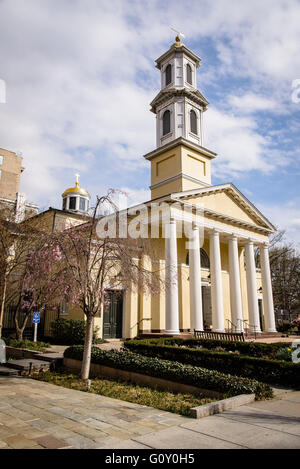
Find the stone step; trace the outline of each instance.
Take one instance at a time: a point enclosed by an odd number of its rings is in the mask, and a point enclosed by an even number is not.
[[[19,374],[18,370],[6,367],[7,366],[1,365],[0,366],[0,376],[15,376]]]
[[[50,369],[51,363],[52,362],[33,359],[22,359],[18,360],[11,360],[4,365],[5,366],[12,369],[23,371],[29,371],[31,366],[32,371],[33,370],[46,369]]]
[[[63,353],[41,353],[35,355],[35,359],[49,362],[53,362],[58,363],[63,361]]]

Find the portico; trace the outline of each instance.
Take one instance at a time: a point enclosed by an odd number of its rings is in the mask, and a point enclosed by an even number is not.
[[[190,330],[204,330],[202,289],[203,285],[200,250],[205,241],[209,246],[211,301],[211,324],[208,324],[214,332],[224,332],[228,327],[229,322],[235,332],[243,332],[245,327],[256,333],[265,332],[276,332],[268,251],[268,245],[263,237],[257,237],[249,238],[234,231],[230,233],[224,230],[202,226],[192,223],[190,236],[187,240],[189,256],[189,302]],[[173,218],[167,226],[165,242],[165,265],[167,282],[165,298],[166,326],[165,334],[170,335],[180,335],[179,319],[178,286],[178,230],[180,236],[182,220]],[[258,303],[258,291],[260,280],[262,285],[263,311],[263,326],[261,326]],[[261,263],[261,269],[256,269],[255,248],[259,248]],[[224,298],[224,291],[229,283],[229,306]],[[247,302],[242,297],[242,290],[246,292]],[[180,225],[180,230],[176,229],[176,224]],[[240,272],[243,268],[245,276]],[[225,323],[226,319],[228,321],[227,328]],[[208,224],[204,220],[204,225]],[[228,318],[228,308],[230,313]]]

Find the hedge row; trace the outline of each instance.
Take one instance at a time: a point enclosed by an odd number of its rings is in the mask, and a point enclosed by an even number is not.
[[[255,393],[257,399],[272,397],[273,393],[271,388],[267,385],[251,379],[237,377],[215,371],[210,370],[173,361],[164,360],[157,358],[150,358],[127,351],[120,351],[112,350],[108,352],[92,346],[92,363],[109,366],[115,368],[144,374],[186,384],[192,385],[197,387],[220,392],[226,396],[233,396],[241,394],[248,394]],[[64,357],[78,360],[82,360],[83,354],[83,346],[74,346],[65,350]]]
[[[270,344],[254,342],[244,342],[208,339],[190,339],[168,338],[161,338],[157,339],[146,339],[148,344],[161,344],[179,346],[184,346],[192,348],[202,347],[206,349],[215,349],[220,347],[226,351],[238,351],[240,354],[253,357],[275,359],[276,357],[276,353],[279,349],[291,347],[291,343],[283,342]],[[137,339],[144,342],[145,340]]]
[[[267,383],[284,385],[298,388],[300,385],[300,364],[291,363],[278,360],[273,360],[246,356],[233,353],[187,347],[187,341],[184,342],[185,347],[179,347],[177,338],[175,345],[169,345],[170,341],[164,341],[168,343],[150,340],[133,340],[125,342],[125,347],[130,351],[151,357],[175,361],[195,366],[199,366],[232,374],[262,381]]]

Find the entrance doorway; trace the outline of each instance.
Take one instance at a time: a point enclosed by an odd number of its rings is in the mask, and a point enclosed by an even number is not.
[[[108,300],[104,306],[103,323],[103,339],[122,338],[123,327],[123,292],[111,290],[107,291],[108,295]]]
[[[262,332],[264,330],[264,326],[263,309],[263,301],[262,299],[258,299],[259,313],[260,328]]]
[[[212,315],[211,294],[211,286],[202,286],[202,299],[203,317],[203,321],[204,329],[206,330],[211,328],[212,324]]]

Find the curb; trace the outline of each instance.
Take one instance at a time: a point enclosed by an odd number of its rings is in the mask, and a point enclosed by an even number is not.
[[[230,398],[207,404],[201,405],[203,406],[195,407],[190,409],[190,417],[198,419],[212,415],[221,413],[228,410],[232,410],[240,406],[249,404],[255,401],[255,394],[244,394],[236,396]]]

